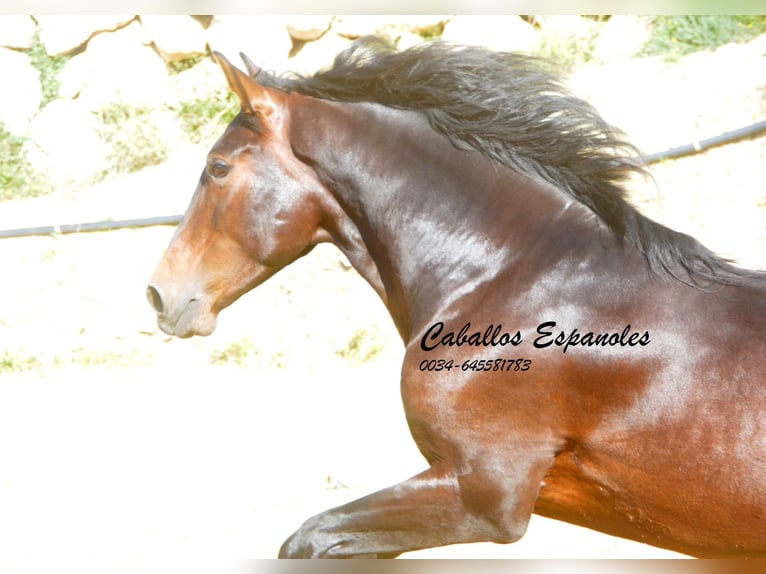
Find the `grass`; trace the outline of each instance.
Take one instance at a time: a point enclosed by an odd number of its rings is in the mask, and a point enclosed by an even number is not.
[[[101,109],[99,116],[101,127],[101,139],[108,148],[108,161],[103,171],[103,177],[136,171],[146,167],[160,164],[168,158],[168,149],[166,141],[157,123],[151,119],[153,110],[149,109],[113,103]]]
[[[245,366],[252,355],[254,355],[255,347],[251,339],[247,337],[244,337],[239,340],[231,342],[228,346],[221,350],[213,351],[210,356],[210,362],[215,365],[235,364],[239,366]]]
[[[43,195],[52,191],[52,186],[45,176],[34,168],[28,161],[24,152],[26,138],[9,133],[0,123],[0,201],[19,198]],[[68,57],[52,57],[48,55],[38,35],[35,34],[30,48],[24,52],[29,56],[32,66],[38,71],[42,95],[40,105],[40,110],[51,101],[57,98],[60,86],[57,75],[69,59]]]
[[[39,172],[28,160],[24,151],[24,146],[27,140],[23,137],[11,133],[5,129],[4,125],[0,122],[0,201],[26,197],[32,197],[42,195],[51,191],[52,187],[45,175]]]
[[[166,68],[168,71],[169,75],[176,75],[192,68],[201,62],[205,57],[201,55],[196,55],[185,58],[168,62],[166,62]]]
[[[39,35],[36,32],[31,46],[26,52],[30,58],[32,66],[39,71],[42,92],[41,109],[48,103],[58,97],[60,84],[57,78],[58,74],[70,58],[65,56],[52,56],[48,55],[43,44],[39,39]]]
[[[231,342],[223,348],[210,353],[209,358],[211,364],[216,366],[233,365],[241,367],[252,366],[254,360],[266,361],[269,367],[281,369],[288,366],[287,358],[282,352],[278,352],[271,356],[266,357],[258,352],[253,341],[248,337],[244,337]],[[370,333],[366,328],[359,328],[354,333],[343,348],[337,350],[336,354],[353,364],[360,365],[373,359],[384,349],[375,333]]]
[[[102,367],[115,368],[127,368],[147,364],[151,357],[143,356],[138,349],[129,349],[125,351],[92,349],[81,347],[71,349],[63,354],[57,354],[41,359],[35,356],[22,353],[11,353],[7,350],[0,354],[0,376],[5,374],[26,372],[47,368],[59,369],[74,366],[85,369]]]
[[[649,56],[661,56],[666,60],[672,62],[685,55],[699,51],[711,50],[731,42],[746,42],[766,32],[766,15],[694,15],[692,16],[659,16],[652,19],[650,25],[651,35],[640,55]],[[540,32],[538,44],[534,50],[535,54],[556,63],[557,71],[567,72],[591,61],[595,52],[596,39],[599,31],[598,21],[591,18],[585,18],[588,24],[584,24],[579,32],[568,34]]]
[[[0,355],[0,375],[11,373],[16,373],[36,369],[43,365],[36,357],[18,354],[15,355],[8,352],[9,351],[4,351],[2,355]]]
[[[64,359],[55,356],[54,363],[60,365],[68,363],[85,368],[90,368],[104,366],[110,366],[124,368],[137,365],[141,363],[141,359],[137,350],[131,350],[127,353],[111,350],[106,350],[90,349],[82,347],[76,347],[70,351],[70,355]]]
[[[237,98],[234,94],[228,92],[217,97],[202,98],[181,102],[180,108],[176,110],[176,115],[184,132],[192,144],[204,142],[209,138],[212,131],[219,131],[234,118],[239,109],[239,104]]]
[[[732,15],[695,15],[691,16],[660,16],[653,19],[651,25],[651,36],[644,48],[642,55],[661,55],[668,61],[675,61],[684,55],[699,51],[714,49],[728,43],[737,42],[745,42],[761,34],[766,33],[766,16],[759,15],[736,16]]]
[[[539,34],[537,42],[533,51],[534,55],[543,58],[543,62],[549,62],[554,66],[553,73],[567,73],[591,61],[594,57],[598,32],[598,28],[592,21],[584,19],[584,24],[579,30],[566,34],[558,32],[547,32],[544,28]]]
[[[356,364],[362,364],[373,359],[384,349],[375,335],[370,333],[365,328],[358,328],[351,337],[344,348],[337,350],[336,354],[349,361]]]
[[[29,167],[23,154],[24,138],[12,134],[5,129],[4,125],[0,123],[0,200],[4,200],[23,196],[28,194],[27,174]]]

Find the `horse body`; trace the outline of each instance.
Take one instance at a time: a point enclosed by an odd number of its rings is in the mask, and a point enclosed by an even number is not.
[[[766,356],[759,334],[766,319],[766,282],[750,274],[701,290],[648,267],[646,253],[612,230],[592,209],[542,178],[501,165],[476,151],[465,151],[435,130],[419,114],[373,103],[338,102],[263,87],[222,60],[223,70],[244,108],[212,150],[193,201],[150,285],[149,296],[164,331],[181,336],[211,333],[217,312],[322,241],[334,242],[385,302],[406,346],[400,386],[410,432],[430,467],[402,483],[311,518],[283,545],[280,556],[303,557],[393,556],[409,550],[472,541],[511,542],[521,537],[533,512],[694,555],[757,555],[766,552],[766,389],[758,368]],[[664,238],[674,234],[657,227]]]

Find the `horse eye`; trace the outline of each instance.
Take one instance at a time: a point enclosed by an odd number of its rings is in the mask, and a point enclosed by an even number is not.
[[[208,170],[210,174],[214,177],[219,178],[226,176],[230,170],[230,166],[226,163],[220,160],[216,160],[210,164]]]

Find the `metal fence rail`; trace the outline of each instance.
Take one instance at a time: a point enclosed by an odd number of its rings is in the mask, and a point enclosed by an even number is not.
[[[714,147],[746,139],[753,138],[766,133],[766,120],[764,120],[739,129],[727,132],[717,136],[695,142],[682,146],[670,149],[665,151],[643,156],[643,161],[647,164],[655,163],[666,159],[670,159],[695,154]]]
[[[56,225],[4,230],[0,230],[0,238],[22,237],[59,234],[67,234],[100,231],[106,231],[124,228],[136,228],[165,225],[177,225],[184,216],[180,215],[175,215],[123,220],[112,220],[74,224]]]

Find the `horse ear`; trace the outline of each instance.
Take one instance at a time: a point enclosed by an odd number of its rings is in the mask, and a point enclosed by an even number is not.
[[[262,69],[254,63],[246,54],[240,52],[240,57],[245,65],[248,74],[251,78],[255,80],[260,73]]]
[[[230,88],[240,99],[242,112],[247,115],[254,115],[269,116],[274,110],[274,104],[266,89],[249,76],[234,66],[219,52],[214,52],[213,56],[223,71]],[[253,64],[245,62],[248,68]]]

